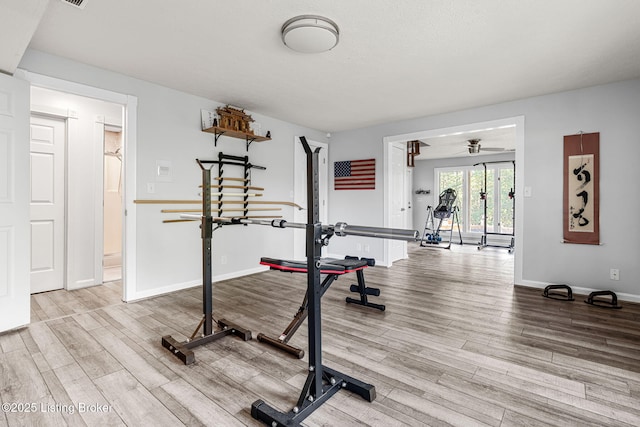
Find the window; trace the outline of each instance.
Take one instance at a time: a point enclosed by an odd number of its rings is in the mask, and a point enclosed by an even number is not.
[[[435,169],[435,179],[437,191],[435,204],[440,193],[448,188],[452,188],[458,193],[454,206],[458,206],[461,231],[468,233],[483,233],[486,220],[487,232],[502,233],[513,233],[513,216],[514,166],[513,162],[500,162],[494,164],[486,163],[486,177],[483,165]]]
[[[513,234],[514,230],[514,190],[514,169],[512,164],[512,167],[499,169],[499,189],[500,199],[499,210],[500,214],[499,219],[499,233],[504,233]]]

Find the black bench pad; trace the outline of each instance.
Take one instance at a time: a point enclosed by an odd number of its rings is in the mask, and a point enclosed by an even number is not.
[[[335,259],[327,258],[321,260],[320,272],[323,274],[328,274],[339,275],[356,271],[361,270],[367,267],[367,261],[348,259]],[[291,272],[296,272],[307,273],[307,262],[305,261],[284,260],[265,257],[262,257],[260,264],[268,266],[272,269]]]

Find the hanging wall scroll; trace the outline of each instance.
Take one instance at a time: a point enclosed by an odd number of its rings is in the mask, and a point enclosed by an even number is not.
[[[564,136],[564,191],[563,214],[563,238],[565,243],[588,244],[599,244],[599,133],[593,133],[585,134],[581,133],[576,135]]]

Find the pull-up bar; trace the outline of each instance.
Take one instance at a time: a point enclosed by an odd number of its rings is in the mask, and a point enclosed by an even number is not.
[[[249,163],[242,163],[234,161],[216,160],[208,160],[196,159],[197,163],[199,164],[202,169],[205,169],[204,164],[214,164],[225,165],[240,166],[248,168],[260,169],[261,170],[266,170],[266,167],[256,165]]]
[[[515,163],[515,161],[513,160],[506,160],[502,161],[498,161],[480,162],[472,165],[474,166],[490,164],[510,163]]]

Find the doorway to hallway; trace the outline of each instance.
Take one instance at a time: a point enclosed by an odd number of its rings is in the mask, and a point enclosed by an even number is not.
[[[31,86],[32,133],[32,229],[31,260],[32,268],[32,293],[58,289],[73,290],[122,279],[123,227],[124,150],[123,139],[124,105],[55,90]],[[38,279],[54,273],[56,277],[55,283]],[[52,205],[57,207],[57,217],[53,217]],[[62,131],[54,133],[54,123]],[[53,146],[59,147],[58,151],[51,151]],[[48,216],[43,216],[46,207]]]
[[[104,137],[104,152],[103,201],[103,269],[102,282],[106,283],[121,280],[122,276],[122,214],[123,210],[122,189],[122,127],[105,124]]]

